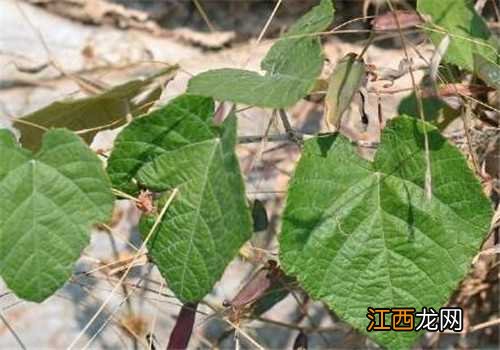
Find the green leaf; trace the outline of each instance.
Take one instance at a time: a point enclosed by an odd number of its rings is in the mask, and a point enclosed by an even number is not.
[[[75,131],[91,129],[97,129],[83,133],[82,137],[87,143],[91,143],[98,131],[112,128],[116,128],[125,123],[128,114],[135,116],[144,111],[143,106],[150,102],[152,98],[158,97],[158,90],[154,89],[151,94],[138,104],[133,100],[138,96],[159,77],[168,74],[172,74],[178,66],[172,66],[148,78],[129,81],[95,96],[77,99],[58,101],[25,116],[14,122],[14,126],[21,132],[20,140],[23,147],[33,150],[38,150],[45,130],[42,128],[65,128]]]
[[[370,321],[365,317],[368,307],[432,307],[436,309],[445,304],[464,276],[488,231],[492,213],[489,201],[482,193],[482,188],[461,153],[446,141],[435,128],[414,118],[403,116],[390,121],[382,134],[381,143],[373,163],[359,157],[353,145],[343,136],[318,137],[307,142],[289,189],[280,241],[281,261],[286,273],[297,276],[301,285],[316,299],[325,301],[336,313],[356,328],[365,331]],[[370,336],[389,349],[409,348],[420,334],[416,332],[371,332]],[[432,178],[432,200],[427,200],[424,189],[426,166],[423,128],[428,129]]]
[[[10,289],[19,297],[32,301],[41,302],[61,287],[72,274],[74,264],[79,257],[82,250],[89,242],[89,231],[92,224],[107,221],[111,214],[114,200],[109,181],[102,167],[101,161],[84,143],[78,136],[66,130],[58,129],[46,132],[41,149],[36,155],[18,146],[10,132],[0,129],[0,274]]]
[[[428,26],[431,40],[437,47],[445,34],[449,34],[451,41],[446,54],[444,58],[447,62],[455,64],[464,69],[473,70],[473,54],[478,53],[491,60],[496,61],[498,53],[498,49],[484,20],[475,10],[471,0],[418,0],[417,4],[417,8],[420,13],[431,17],[432,23]]]
[[[197,75],[189,81],[188,92],[211,97],[220,100],[226,100],[256,106],[276,108],[284,108],[294,104],[311,91],[323,65],[323,57],[319,38],[311,34],[323,31],[329,26],[333,19],[334,10],[331,0],[322,0],[320,4],[309,11],[294,25],[290,29],[286,35],[275,43],[261,63],[261,68],[267,72],[264,76],[254,72],[238,69],[220,69],[208,71]]]
[[[113,150],[108,160],[108,165],[107,169],[114,187],[127,193],[136,194],[140,190],[134,180],[136,174],[142,166],[154,160],[158,156],[173,150],[187,146],[194,143],[214,139],[214,133],[211,127],[210,119],[214,112],[214,103],[212,99],[204,97],[189,95],[182,95],[172,100],[168,105],[136,119],[125,128],[116,138]]]
[[[349,53],[339,61],[331,75],[327,92],[325,99],[325,114],[327,124],[333,126],[338,130],[340,128],[341,118],[343,114],[348,108],[356,92],[358,92],[363,82],[366,72],[364,61],[362,59],[358,59],[356,54]]]
[[[491,86],[497,89],[500,89],[500,66],[486,59],[478,54],[474,54],[474,70],[476,75],[486,83]]]
[[[221,129],[213,131],[212,137],[208,138],[196,128],[186,125],[184,130],[192,136],[190,143],[164,153],[142,167],[136,176],[140,183],[155,191],[161,191],[178,188],[179,193],[169,208],[165,219],[161,222],[155,235],[148,247],[150,255],[167,281],[170,289],[184,302],[197,302],[212,290],[214,284],[219,280],[227,265],[237,254],[243,243],[249,239],[252,232],[251,215],[245,199],[245,191],[238,161],[234,152],[236,140],[236,118],[233,113],[224,123]],[[156,218],[155,216],[143,217],[140,227],[143,236],[149,232]],[[179,123],[192,124],[186,118]]]

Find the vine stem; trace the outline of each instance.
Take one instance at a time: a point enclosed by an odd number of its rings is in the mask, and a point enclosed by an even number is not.
[[[432,182],[431,165],[430,152],[429,141],[423,106],[423,103],[420,89],[417,87],[412,65],[411,63],[409,66],[409,71],[412,84],[417,102],[417,108],[419,116],[423,124],[424,143],[425,151],[426,168],[425,177],[425,188],[426,198],[431,201],[432,195]],[[399,19],[392,4],[391,0],[386,0],[388,6],[393,14],[398,30],[400,37],[403,50],[406,58],[410,63],[410,59],[406,45],[406,41],[402,31]]]
[[[238,144],[242,144],[259,143],[265,140],[268,142],[288,142],[297,143],[293,138],[291,138],[290,134],[286,133],[287,134],[276,134],[264,136],[262,135],[254,135],[242,136],[238,137]],[[306,140],[316,137],[323,137],[328,136],[333,134],[331,133],[324,133],[312,134],[304,133],[294,130],[293,133],[296,137],[299,137],[299,139]],[[370,142],[352,141],[352,143],[361,147],[372,148],[376,148],[379,143],[377,142]]]
[[[124,281],[135,264],[138,258],[142,255],[145,248],[152,235],[156,230],[159,224],[162,220],[167,210],[174,199],[178,192],[176,187],[172,192],[155,221],[152,227],[148,233],[141,246],[128,267],[125,271],[120,279],[114,287],[109,295],[86,325],[80,332],[70,345],[68,346],[67,350],[74,349],[75,346],[80,339],[94,322],[104,309],[111,300],[111,299]]]

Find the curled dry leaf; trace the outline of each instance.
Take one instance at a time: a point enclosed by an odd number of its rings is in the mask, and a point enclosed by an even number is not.
[[[268,266],[264,267],[257,272],[250,280],[237,294],[232,301],[225,301],[223,305],[233,308],[241,308],[255,301],[271,286],[273,274],[275,274],[280,270],[277,266],[275,261],[270,260],[268,263]]]
[[[328,90],[325,99],[325,121],[329,128],[333,126],[337,131],[340,127],[342,114],[347,110],[355,94],[363,84],[366,73],[366,68],[363,60],[353,53],[349,53],[340,60],[334,70],[330,78]]]
[[[413,27],[417,25],[423,24],[424,22],[420,15],[416,11],[402,10],[397,10],[385,13],[374,18],[371,23],[374,30],[379,31],[398,30],[398,28],[405,29]]]
[[[66,128],[77,132],[89,145],[97,133],[103,130],[116,128],[126,123],[129,116],[136,116],[145,112],[146,107],[159,96],[154,94],[141,95],[157,84],[164,84],[173,78],[179,67],[175,64],[159,70],[146,78],[132,80],[109,89],[97,95],[81,98],[60,100],[52,103],[20,118],[14,122],[14,126],[21,132],[20,140],[23,146],[31,150],[36,150],[40,147],[42,139],[46,129],[55,128]]]
[[[241,289],[231,301],[224,301],[223,305],[229,308],[229,318],[235,322],[238,322],[242,315],[250,311],[259,315],[266,311],[286,296],[287,292],[277,294],[274,292],[283,292],[284,279],[285,275],[274,260],[269,260],[266,265],[256,272],[248,282]],[[268,295],[271,300],[265,300],[261,306],[259,302],[267,297]]]

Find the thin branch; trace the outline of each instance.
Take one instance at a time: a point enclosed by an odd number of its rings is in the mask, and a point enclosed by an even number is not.
[[[211,22],[206,12],[199,1],[200,0],[193,0],[193,2],[198,11],[203,19],[207,25],[207,26],[211,32],[215,32],[217,31],[215,27]]]
[[[256,44],[260,43],[274,17],[282,2],[282,0],[278,0],[271,14],[265,24],[259,35]]]
[[[132,291],[126,293],[124,297],[118,305],[114,307],[110,314],[95,333],[91,337],[81,350],[86,350],[91,344],[95,339],[114,318],[117,313],[121,307],[124,303],[129,301],[129,299],[138,288],[133,288]],[[130,329],[126,327],[125,328],[132,334],[134,338],[140,342],[144,346],[148,346],[145,340],[140,338],[137,334]],[[143,279],[141,279],[138,284],[142,283]],[[116,284],[120,286],[120,283]],[[123,324],[121,325],[123,328]]]
[[[223,320],[226,322],[234,328],[238,333],[242,335],[255,346],[260,350],[264,350],[264,349],[257,341],[247,334],[243,329],[233,322],[226,318]]]
[[[276,134],[267,136],[263,135],[254,135],[242,136],[238,137],[238,144],[242,144],[259,143],[265,140],[268,142],[284,142],[297,143],[290,136],[289,134]],[[305,141],[317,137],[324,137],[329,136],[334,134],[330,133],[322,133],[312,134],[304,133],[294,130],[293,132],[296,137],[297,135],[300,139]],[[377,148],[379,144],[378,142],[358,141],[350,140],[355,145],[366,148]]]
[[[286,113],[284,109],[279,109],[278,112],[286,132],[290,140],[300,146],[303,144],[303,139],[302,134],[293,129]]]
[[[242,136],[238,137],[238,143],[241,144],[255,143],[259,143],[265,140],[265,141],[270,142],[284,142],[288,141],[291,142],[291,141],[288,134],[276,134],[274,135],[268,135],[267,137],[262,135],[258,135]]]
[[[425,177],[425,191],[427,199],[430,200],[432,197],[432,181],[431,166],[430,151],[428,135],[424,112],[423,103],[420,90],[417,86],[412,66],[406,45],[406,40],[403,34],[398,16],[396,14],[391,0],[386,0],[389,7],[394,16],[397,25],[401,40],[403,50],[406,58],[410,63],[409,67],[409,71],[415,95],[417,102],[417,108],[419,116],[423,124],[424,143],[425,151],[426,168]]]
[[[495,319],[491,320],[472,326],[469,330],[471,332],[475,332],[482,329],[498,325],[500,325],[500,318]]]
[[[99,131],[105,129],[109,128],[123,121],[123,119],[117,119],[110,123],[95,127],[91,128],[74,131],[76,135],[82,135],[91,132]]]
[[[94,322],[104,309],[111,300],[114,295],[120,286],[124,281],[128,275],[130,271],[139,257],[145,249],[146,245],[150,239],[163,218],[168,208],[177,194],[179,189],[175,188],[172,192],[155,221],[152,227],[143,242],[139,250],[135,255],[134,258],[124,273],[107,298],[86,325],[77,336],[69,346],[68,349],[69,350],[73,349],[79,340],[88,329]]]

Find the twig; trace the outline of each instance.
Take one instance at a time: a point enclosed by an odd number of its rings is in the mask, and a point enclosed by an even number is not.
[[[496,319],[487,321],[473,326],[469,329],[470,332],[474,332],[482,329],[497,325],[500,325],[500,318],[498,318]]]
[[[122,235],[122,233],[114,229],[107,224],[103,223],[101,223],[100,226],[101,227],[105,229],[106,233],[107,233],[116,237],[127,245],[133,250],[137,252],[139,249],[131,243],[131,241]]]
[[[133,201],[137,203],[141,202],[136,198],[120,190],[113,188],[112,191],[114,195],[128,199]]]
[[[415,95],[417,102],[417,108],[419,116],[423,124],[424,143],[425,151],[426,168],[425,177],[425,191],[427,199],[430,200],[432,197],[432,180],[431,167],[430,150],[427,129],[424,112],[423,103],[420,90],[417,86],[416,81],[414,74],[412,65],[410,63],[409,67],[409,71]],[[406,59],[411,63],[410,59],[406,45],[406,41],[402,31],[398,16],[396,14],[393,6],[391,0],[386,0],[389,7],[394,16],[397,25],[401,40],[403,49]]]
[[[179,189],[175,188],[172,192],[155,221],[152,227],[148,233],[141,246],[139,250],[135,255],[134,258],[124,273],[107,298],[86,325],[68,347],[68,350],[73,349],[79,340],[101,313],[106,306],[109,302],[120,286],[124,281],[138,258],[142,253],[146,246],[146,245],[160,223],[168,208],[177,194]]]
[[[234,328],[238,333],[242,335],[248,340],[255,346],[260,350],[264,350],[264,348],[255,340],[251,337],[243,330],[237,325],[233,322],[226,318],[223,320],[226,322]]]
[[[114,317],[121,307],[125,302],[129,302],[129,299],[137,288],[135,288],[131,291],[126,293],[124,297],[120,303],[112,310],[110,314],[107,318],[99,328],[92,336],[84,346],[81,350],[86,350],[107,325],[111,321],[112,321]],[[133,336],[135,340],[139,340],[145,347],[148,344],[130,329],[122,325],[120,325],[128,330]],[[142,283],[143,279],[141,279],[138,284]],[[120,283],[117,284],[120,285]]]
[[[341,330],[346,330],[352,328],[347,325],[341,325],[339,324],[326,327],[314,327],[300,326],[293,324],[283,322],[263,317],[258,317],[255,319],[261,322],[272,324],[279,327],[286,328],[294,330],[302,331],[305,333],[320,333],[331,332]]]
[[[254,135],[242,136],[238,137],[238,144],[261,143],[264,139],[268,142],[292,142],[296,143],[296,141],[292,140],[289,134],[275,134],[273,135],[264,136],[262,135]],[[325,133],[311,134],[299,132],[294,130],[294,135],[299,137],[303,141],[317,137],[323,137],[328,136],[333,134],[331,133]],[[358,141],[350,140],[355,145],[366,148],[377,148],[380,142]]]
[[[211,22],[206,13],[204,9],[200,3],[199,0],[193,0],[193,2],[198,11],[203,19],[207,25],[207,26],[211,32],[215,32],[217,31],[215,27]]]
[[[271,14],[265,24],[259,35],[256,44],[260,43],[274,17],[282,2],[282,0],[278,0]]]
[[[244,136],[238,137],[238,143],[241,144],[255,143],[259,143],[265,140],[268,142],[276,142],[287,141],[291,141],[288,134],[277,134],[275,135],[268,135],[267,137],[260,135],[256,135]]]
[[[98,131],[109,128],[123,121],[123,119],[118,119],[110,123],[103,125],[91,128],[74,131],[74,133],[78,135],[82,135],[91,132]]]
[[[302,134],[293,129],[286,113],[284,109],[279,109],[278,112],[286,132],[290,140],[300,146],[304,145],[303,144],[303,139]]]

